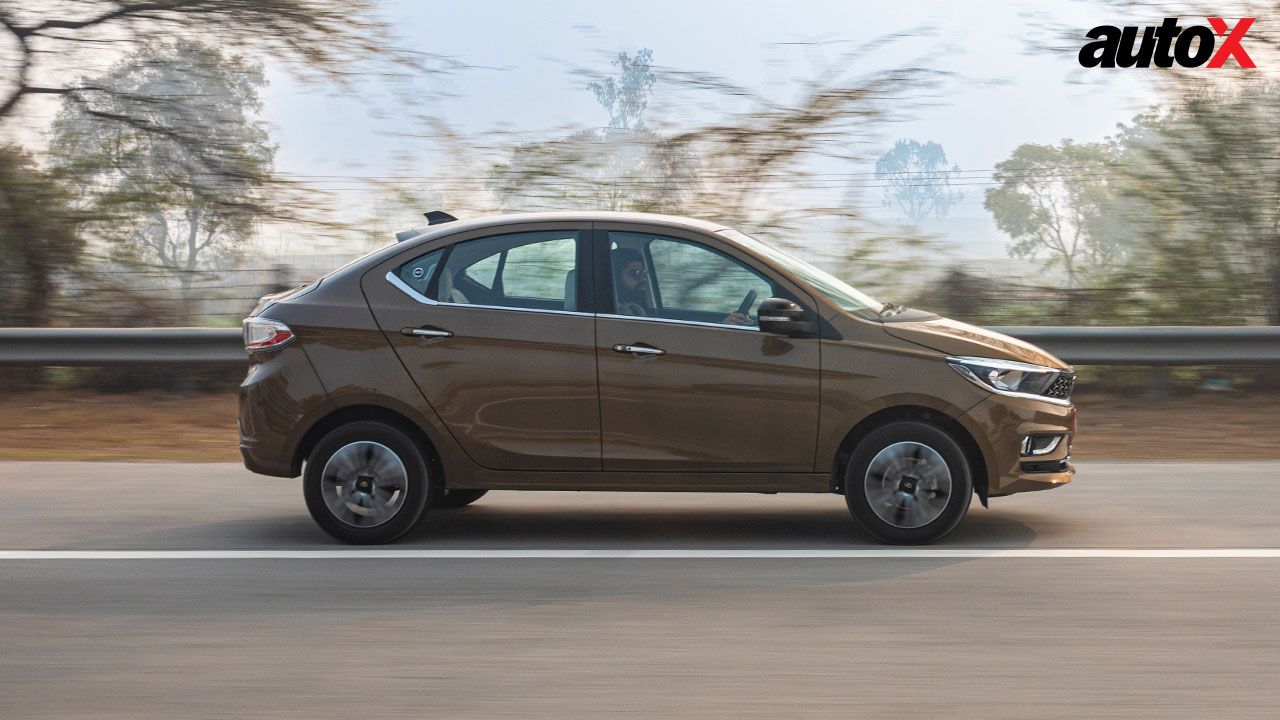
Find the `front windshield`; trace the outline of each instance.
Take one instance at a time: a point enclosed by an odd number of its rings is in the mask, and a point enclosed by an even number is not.
[[[795,257],[779,249],[736,230],[726,229],[719,232],[774,262],[804,281],[844,310],[851,312],[869,308],[877,312],[884,304],[852,287],[839,279],[805,261]]]

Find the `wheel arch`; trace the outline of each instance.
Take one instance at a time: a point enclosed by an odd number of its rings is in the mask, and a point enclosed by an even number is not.
[[[303,433],[294,450],[291,462],[292,473],[296,476],[301,473],[302,464],[322,438],[331,431],[343,425],[358,421],[379,421],[403,431],[421,447],[432,469],[444,478],[444,467],[436,445],[420,425],[404,414],[383,406],[371,404],[354,404],[337,408],[318,419]]]
[[[932,425],[947,433],[960,445],[971,465],[974,489],[983,505],[987,505],[989,476],[987,463],[983,450],[974,437],[958,420],[938,410],[919,405],[898,405],[880,409],[864,418],[851,428],[840,444],[831,467],[831,492],[843,494],[844,469],[857,445],[876,429],[888,423],[901,420],[912,420]]]

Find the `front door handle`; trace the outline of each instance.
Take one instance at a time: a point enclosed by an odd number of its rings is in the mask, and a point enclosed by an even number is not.
[[[408,336],[417,336],[427,338],[446,338],[454,336],[452,332],[431,326],[424,326],[416,328],[407,327],[402,329],[402,334]]]
[[[657,356],[666,354],[664,350],[643,344],[618,344],[613,346],[614,352],[637,355],[652,355]]]

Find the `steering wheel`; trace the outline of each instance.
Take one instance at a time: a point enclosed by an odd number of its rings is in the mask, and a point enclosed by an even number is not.
[[[752,289],[747,293],[739,307],[737,313],[749,316],[749,311],[758,295],[756,290]]]

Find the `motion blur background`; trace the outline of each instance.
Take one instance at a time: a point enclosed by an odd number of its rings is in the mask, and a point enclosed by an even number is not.
[[[1168,15],[1203,25],[1205,9],[1172,3],[490,2],[443,5],[408,2],[293,0],[155,3],[0,0],[0,324],[15,327],[237,326],[261,295],[307,282],[423,223],[421,212],[440,208],[459,216],[547,209],[639,210],[716,219],[796,252],[880,297],[982,325],[1280,325],[1280,92],[1270,2],[1214,5],[1218,16],[1259,18],[1242,43],[1258,68],[1082,70],[1076,59],[1086,30],[1100,24],[1155,25]],[[7,367],[0,370],[0,409],[8,419],[0,459],[235,459],[234,392],[240,369]],[[1082,457],[1280,457],[1268,428],[1280,414],[1274,367],[1081,368]]]

